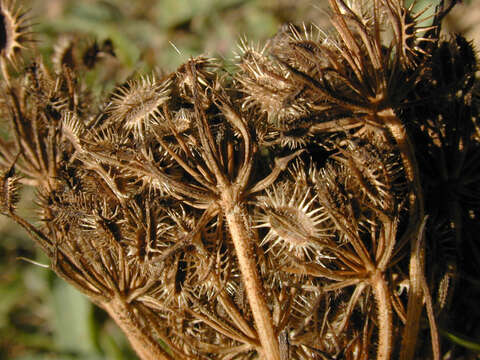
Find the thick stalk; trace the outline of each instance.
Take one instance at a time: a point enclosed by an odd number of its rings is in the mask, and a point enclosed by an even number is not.
[[[271,314],[264,298],[265,294],[255,261],[255,254],[253,250],[253,242],[254,236],[247,224],[248,215],[244,207],[243,207],[231,198],[224,198],[223,205],[226,219],[234,245],[239,265],[247,295],[250,307],[252,311],[263,353],[263,359],[270,360],[281,360],[280,356],[278,340],[274,330]]]
[[[142,327],[133,311],[132,307],[121,299],[114,299],[103,306],[108,313],[115,321],[127,337],[132,347],[141,360],[173,360],[147,330]]]
[[[389,291],[387,283],[383,277],[383,273],[377,270],[370,279],[370,281],[377,306],[377,317],[379,333],[378,338],[377,360],[390,360],[393,340],[392,336],[393,332],[392,316],[392,312]]]

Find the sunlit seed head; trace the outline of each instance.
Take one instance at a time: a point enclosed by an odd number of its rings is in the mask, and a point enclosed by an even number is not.
[[[305,101],[299,92],[299,87],[297,83],[293,81],[287,69],[276,61],[273,60],[265,54],[266,48],[260,49],[254,46],[250,46],[242,43],[240,47],[239,64],[240,71],[237,76],[236,79],[241,86],[241,90],[245,93],[242,106],[245,109],[257,109],[262,113],[266,115],[269,123],[277,125],[293,119],[297,119],[307,114],[308,107]]]
[[[145,134],[154,124],[158,123],[162,116],[160,107],[168,101],[170,92],[170,81],[161,82],[157,80],[153,77],[142,77],[141,79],[128,81],[125,85],[118,88],[114,93],[108,108],[110,118],[113,122],[120,123],[125,130],[132,133],[137,138],[144,138]]]
[[[318,248],[325,236],[327,237],[325,219],[322,208],[317,203],[316,198],[310,188],[301,184],[291,182],[287,182],[267,192],[266,195],[259,199],[259,209],[255,217],[255,227],[268,229],[267,233],[261,241],[261,245],[268,244],[269,250],[274,249],[279,253],[286,249],[293,251],[296,256],[308,255],[308,252]]]
[[[0,2],[0,55],[9,61],[14,64],[20,51],[25,48],[25,43],[30,40],[29,23],[26,17],[26,12],[18,7],[14,1],[2,0]]]
[[[82,121],[75,113],[71,112],[65,112],[62,117],[62,132],[65,137],[72,143],[76,150],[81,150],[81,137],[85,129],[84,125]]]

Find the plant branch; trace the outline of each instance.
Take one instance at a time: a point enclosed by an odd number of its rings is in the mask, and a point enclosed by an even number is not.
[[[390,294],[387,283],[381,271],[376,271],[370,279],[370,281],[377,306],[377,314],[379,334],[378,335],[378,341],[377,360],[390,360],[391,358],[393,339],[392,309],[390,299]]]
[[[265,292],[258,271],[255,261],[255,257],[252,243],[255,237],[247,223],[248,215],[244,207],[236,202],[233,196],[226,197],[224,194],[223,207],[226,219],[234,245],[246,291],[250,306],[252,311],[263,352],[263,358],[269,360],[281,360],[277,337],[274,329],[271,315],[264,296]],[[225,194],[232,194],[231,190]]]
[[[117,298],[103,305],[104,308],[126,335],[133,349],[134,349],[141,360],[174,360],[160,345],[151,335],[149,330],[143,328],[133,311],[133,308],[121,299]]]

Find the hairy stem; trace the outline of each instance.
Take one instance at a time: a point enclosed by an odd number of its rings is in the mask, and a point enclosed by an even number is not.
[[[275,332],[271,315],[264,297],[265,294],[255,261],[255,255],[253,249],[253,241],[254,237],[253,233],[249,230],[250,226],[246,223],[248,216],[246,209],[239,204],[231,197],[225,197],[223,203],[226,219],[234,245],[250,306],[252,311],[263,352],[263,359],[270,360],[280,360],[279,344]]]
[[[141,360],[174,360],[160,345],[151,335],[149,330],[146,328],[144,329],[134,314],[132,306],[128,304],[122,299],[114,299],[103,306],[104,308],[126,335],[131,345]]]
[[[377,306],[377,315],[379,332],[378,341],[377,360],[389,360],[391,357],[393,339],[392,334],[393,334],[392,313],[389,290],[388,285],[383,276],[382,272],[376,271],[370,279],[370,281]]]

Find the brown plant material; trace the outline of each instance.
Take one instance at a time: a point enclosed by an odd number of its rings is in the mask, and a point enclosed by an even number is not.
[[[216,61],[204,57],[192,58],[172,74],[133,77],[99,102],[95,102],[81,77],[94,66],[101,66],[100,49],[96,43],[81,56],[71,38],[62,41],[56,50],[53,72],[39,59],[27,66],[17,79],[5,74],[3,113],[10,124],[10,139],[0,140],[2,175],[1,211],[25,228],[51,259],[51,269],[111,314],[142,359],[378,359],[428,357],[430,344],[420,339],[425,299],[435,358],[441,356],[436,317],[447,307],[445,285],[453,274],[439,263],[433,265],[428,250],[435,247],[436,234],[444,229],[446,241],[457,245],[448,265],[455,268],[470,224],[478,221],[478,132],[475,81],[476,60],[472,48],[460,35],[450,40],[439,40],[440,21],[446,11],[439,7],[432,26],[421,27],[421,14],[395,0],[356,1],[330,0],[332,28],[329,33],[311,26],[287,26],[262,49],[243,44],[236,75],[228,77]],[[40,225],[36,227],[17,215],[15,207],[20,182],[37,187]],[[454,207],[450,209],[438,199],[440,189],[448,189]],[[453,158],[453,169],[446,160],[446,150]],[[435,183],[438,171],[443,176],[441,184]],[[431,106],[432,97],[443,104]],[[115,54],[107,43],[105,53]]]

